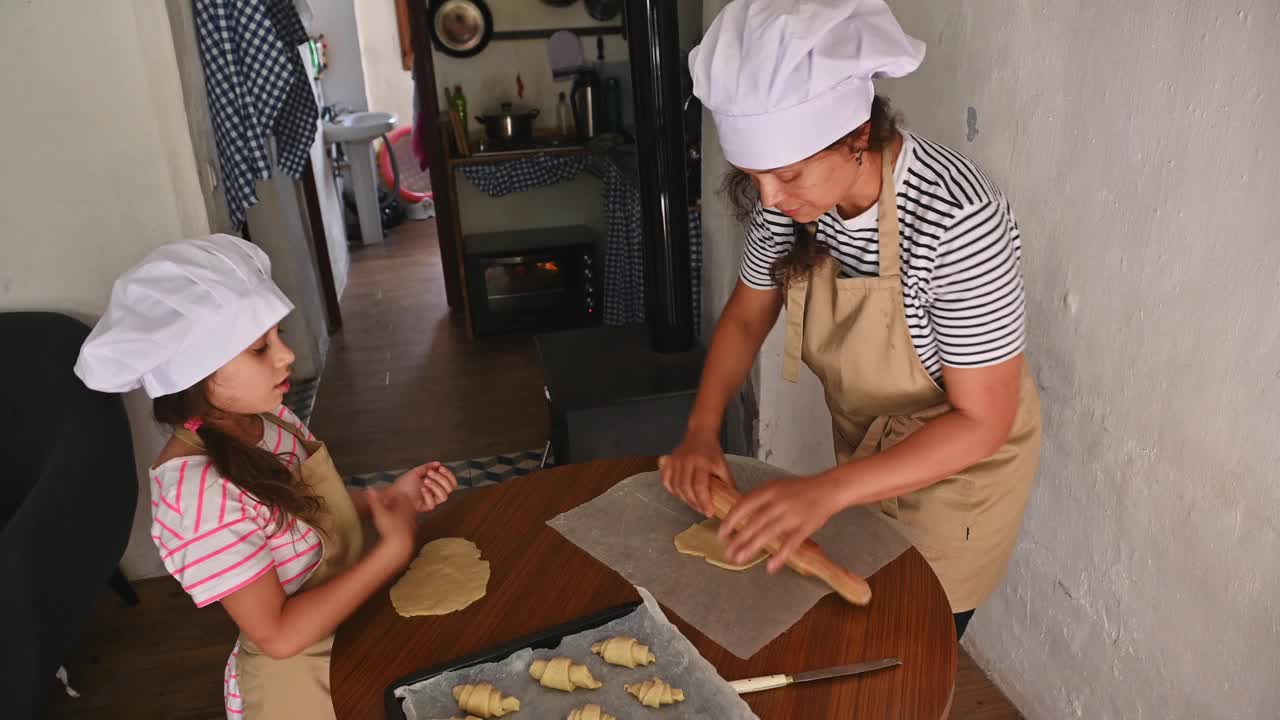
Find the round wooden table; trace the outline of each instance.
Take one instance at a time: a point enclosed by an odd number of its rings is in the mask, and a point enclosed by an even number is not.
[[[465,537],[476,543],[491,566],[487,596],[465,609],[445,616],[402,618],[391,606],[387,589],[380,590],[338,630],[332,654],[331,689],[338,719],[383,718],[383,693],[394,680],[416,671],[465,656],[640,598],[630,583],[546,525],[546,521],[593,498],[627,477],[657,468],[654,457],[603,461],[551,469],[495,486],[461,491],[426,518],[418,538],[423,543],[442,537]],[[729,680],[780,673],[790,673],[895,656],[903,661],[899,667],[863,675],[815,682],[743,696],[760,718],[944,718],[948,713],[956,674],[958,649],[949,605],[940,584],[922,556],[912,547],[869,579],[874,598],[867,608],[852,607],[833,594],[824,597],[797,623],[747,661],[735,657],[663,606],[665,613],[722,676]]]

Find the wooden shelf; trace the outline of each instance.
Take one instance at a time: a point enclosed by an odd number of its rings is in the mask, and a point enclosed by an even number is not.
[[[480,154],[474,154],[464,157],[459,157],[454,154],[450,154],[449,161],[450,168],[455,167],[521,159],[541,155],[548,155],[569,156],[590,154],[590,150],[584,146],[562,146],[556,147],[533,148],[498,152],[488,152]]]
[[[623,35],[623,26],[597,26],[595,27],[560,28],[518,30],[510,31],[494,31],[491,40],[497,41],[543,39],[551,37],[554,33],[564,30],[583,36]]]

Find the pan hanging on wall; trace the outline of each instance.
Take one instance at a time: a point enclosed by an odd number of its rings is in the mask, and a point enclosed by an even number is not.
[[[584,0],[585,6],[588,13],[592,18],[598,21],[603,22],[611,21],[619,15],[622,9],[623,4],[623,0]]]
[[[492,14],[485,0],[436,0],[429,9],[429,27],[434,46],[446,55],[461,58],[471,57],[481,52],[492,39],[494,31]]]

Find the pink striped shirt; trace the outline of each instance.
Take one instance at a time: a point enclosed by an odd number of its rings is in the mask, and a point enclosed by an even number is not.
[[[276,533],[267,535],[272,524],[268,509],[220,473],[206,455],[174,458],[152,469],[152,538],[169,573],[178,580],[199,608],[219,601],[274,570],[286,594],[293,595],[321,561],[322,551],[319,535],[309,524],[292,517]],[[308,453],[294,435],[269,422],[264,422],[264,435],[258,446],[280,456],[282,461],[293,468],[307,459]],[[224,677],[226,708],[229,719],[244,717],[234,664],[240,647],[237,643],[228,662]],[[274,414],[302,428],[308,439],[315,439],[288,409],[280,405]]]

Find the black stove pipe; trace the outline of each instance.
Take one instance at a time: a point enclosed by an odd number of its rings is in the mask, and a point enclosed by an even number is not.
[[[626,29],[633,85],[645,259],[646,311],[653,350],[663,353],[685,352],[694,345],[690,264],[686,150],[683,122],[682,64],[678,30],[677,0],[626,0]]]

